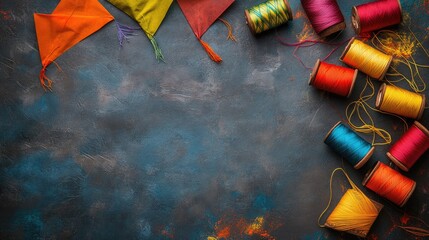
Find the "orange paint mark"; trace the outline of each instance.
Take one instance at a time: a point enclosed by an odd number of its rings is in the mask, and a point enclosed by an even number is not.
[[[298,19],[304,17],[306,17],[305,12],[299,10],[299,11],[296,12],[294,16],[294,19]]]
[[[404,214],[401,218],[400,220],[402,224],[405,224],[403,225],[407,224],[410,219],[409,215],[406,213],[404,213]]]
[[[230,236],[230,232],[231,228],[230,227],[226,227],[222,229],[221,228],[218,232],[217,230],[217,238],[228,238]]]

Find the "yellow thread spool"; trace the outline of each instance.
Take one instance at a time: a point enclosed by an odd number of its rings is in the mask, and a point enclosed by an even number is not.
[[[332,179],[336,171],[342,171],[347,178],[352,188],[347,190],[337,205],[328,217],[324,225],[318,224],[322,227],[328,227],[338,231],[342,231],[362,237],[366,237],[372,225],[375,221],[383,207],[383,205],[368,198],[353,182],[347,174],[342,168],[337,168],[332,172],[330,182],[330,199],[328,205],[319,217],[319,221],[330,206],[332,198]]]
[[[246,23],[251,31],[255,35],[261,33],[265,31],[279,26],[293,19],[292,11],[290,6],[287,0],[269,0],[265,2],[255,6],[249,9],[245,9],[245,13]]]
[[[417,120],[421,118],[423,114],[425,106],[425,95],[416,93],[397,87],[385,84],[382,84],[378,93],[376,101],[376,109],[386,112],[391,113],[405,117],[412,118]]]
[[[357,69],[375,79],[382,80],[391,64],[393,57],[389,55],[385,54],[378,50],[366,44],[359,40],[352,38],[346,47],[340,58],[340,60],[348,65]]]

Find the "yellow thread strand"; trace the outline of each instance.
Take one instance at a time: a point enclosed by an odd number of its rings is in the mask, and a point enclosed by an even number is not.
[[[411,92],[401,88],[389,85],[385,85],[384,96],[379,107],[379,109],[383,111],[397,114],[406,117],[414,118],[414,119],[418,118],[422,107],[423,101],[423,96],[419,94]]]
[[[363,236],[367,234],[378,215],[379,211],[375,205],[354,183],[342,168],[336,168],[332,173],[330,179],[330,197],[327,206],[318,218],[318,223],[320,227],[329,227],[341,231],[346,231]],[[332,186],[333,176],[338,171],[342,171],[352,187],[352,189],[348,189],[332,212],[326,220],[326,224],[320,224],[320,220],[329,208],[332,201]]]
[[[372,99],[375,94],[375,88],[369,77],[367,77],[365,86],[361,92],[358,100],[351,102],[347,107],[345,113],[349,124],[354,131],[367,134],[372,134],[372,144],[373,146],[390,144],[393,141],[389,132],[381,128],[376,127],[373,119],[369,111],[370,110],[381,113],[397,117],[399,119],[403,122],[405,130],[408,129],[408,125],[405,119],[395,114],[379,110],[371,106],[368,101]],[[379,137],[383,141],[377,141]],[[369,93],[365,93],[369,90]]]
[[[383,53],[380,51],[366,44],[359,40],[355,39],[350,45],[348,50],[345,54],[342,60],[347,64],[358,69],[368,75],[372,77],[377,79],[381,79],[386,70],[389,66],[391,56]]]
[[[375,48],[392,55],[395,57],[394,62],[402,65],[408,68],[409,74],[406,76],[398,71],[395,66],[390,68],[396,73],[390,74],[388,72],[387,76],[392,77],[398,77],[399,79],[395,81],[388,81],[391,82],[395,82],[405,80],[414,92],[422,92],[426,90],[426,84],[420,73],[420,68],[429,69],[429,65],[425,65],[417,63],[413,56],[417,52],[417,48],[420,48],[429,59],[429,53],[408,25],[408,29],[411,34],[409,37],[404,33],[400,34],[390,30],[381,30],[376,33],[372,39],[372,42]]]

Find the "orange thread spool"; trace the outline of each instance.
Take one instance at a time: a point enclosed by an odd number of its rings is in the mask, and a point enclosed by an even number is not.
[[[352,69],[323,62],[318,59],[310,75],[309,84],[319,89],[329,92],[342,96],[349,97],[352,91],[357,76],[358,70],[356,69]]]
[[[379,195],[386,198],[401,207],[406,203],[411,196],[416,186],[416,182],[404,176],[395,170],[381,162],[377,162],[377,163],[373,169],[367,173],[363,181],[363,185],[375,192]]]

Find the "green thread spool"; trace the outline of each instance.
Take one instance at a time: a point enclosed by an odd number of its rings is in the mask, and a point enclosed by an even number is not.
[[[293,20],[293,15],[289,3],[285,0],[269,0],[265,2],[245,10],[246,22],[250,29],[253,34],[258,34],[263,32],[277,27],[288,22],[289,21]]]

